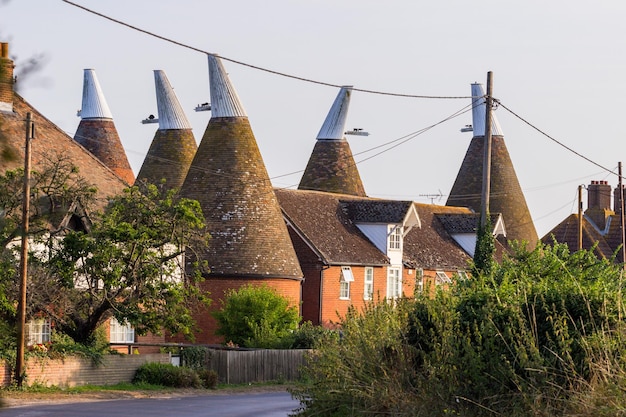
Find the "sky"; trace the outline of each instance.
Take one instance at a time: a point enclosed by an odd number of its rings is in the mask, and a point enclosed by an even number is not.
[[[78,5],[205,52],[219,54],[247,113],[267,169],[275,187],[296,188],[314,146],[317,134],[342,84],[395,95],[353,92],[346,127],[367,130],[370,136],[347,136],[368,196],[440,204],[445,204],[472,136],[459,130],[471,122],[471,111],[446,120],[471,105],[470,87],[475,81],[486,85],[488,71],[493,73],[493,95],[501,104],[493,113],[500,123],[511,158],[540,238],[577,208],[577,186],[604,179],[615,188],[618,163],[626,157],[626,24],[626,3],[622,0],[529,0],[525,1],[473,0],[420,1],[412,0],[231,0],[225,1],[189,0],[172,1],[156,0],[72,0]],[[139,171],[158,125],[139,123],[150,114],[157,114],[153,70],[164,70],[200,141],[210,118],[210,112],[194,112],[196,105],[209,101],[208,67],[206,54],[150,36],[100,17],[60,0],[0,0],[0,41],[9,43],[9,55],[15,61],[20,95],[72,137],[80,121],[75,112],[81,108],[83,69],[94,68],[135,175]],[[32,61],[38,62],[34,71],[27,71]],[[401,97],[397,95],[417,95],[436,98]],[[292,76],[278,75],[256,67]]]

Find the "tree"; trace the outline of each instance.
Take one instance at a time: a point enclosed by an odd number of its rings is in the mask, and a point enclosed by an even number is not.
[[[492,224],[489,216],[487,216],[485,224],[480,225],[477,231],[477,237],[473,262],[472,274],[477,275],[481,274],[489,275],[493,269],[494,263],[495,241],[492,231]]]
[[[299,320],[299,314],[296,306],[290,306],[289,300],[267,286],[258,286],[246,285],[237,290],[233,289],[229,290],[223,302],[222,309],[213,313],[219,324],[216,334],[224,336],[226,340],[243,347],[278,348],[291,344],[291,335],[297,328]]]
[[[68,335],[78,342],[87,344],[98,327],[112,317],[123,323],[131,323],[139,335],[147,332],[160,333],[164,328],[171,332],[192,335],[194,322],[190,312],[195,303],[200,302],[208,305],[209,301],[198,286],[204,265],[193,265],[188,268],[183,264],[184,252],[205,245],[208,238],[200,205],[196,200],[177,199],[175,191],[153,185],[144,185],[141,189],[137,186],[126,189],[123,194],[114,198],[101,215],[96,217],[90,231],[70,231],[59,241],[52,241],[49,246],[49,258],[39,258],[42,266],[39,285],[46,289],[32,307],[40,310],[54,322],[57,330]]]

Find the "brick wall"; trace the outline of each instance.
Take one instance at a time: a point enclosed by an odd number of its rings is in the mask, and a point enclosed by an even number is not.
[[[8,103],[12,105],[13,101],[13,74],[14,64],[8,55],[8,43],[1,43],[0,68],[0,103]]]
[[[48,386],[71,387],[85,385],[109,385],[124,382],[131,382],[137,369],[146,362],[170,363],[170,358],[168,354],[150,354],[146,355],[108,355],[104,357],[101,365],[94,365],[90,359],[75,357],[70,357],[62,359],[36,358],[28,358],[26,362],[26,385],[40,384]],[[10,384],[10,369],[12,365],[0,360],[0,386],[4,387]]]

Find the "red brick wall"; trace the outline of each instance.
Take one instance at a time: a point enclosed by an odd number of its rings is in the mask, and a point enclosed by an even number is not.
[[[8,58],[8,44],[2,43],[2,55],[0,58],[0,102],[7,103],[13,103],[13,73],[14,65],[13,61]]]
[[[248,284],[256,286],[260,286],[265,285],[276,290],[279,294],[289,299],[292,305],[299,306],[301,297],[301,280],[273,278],[261,278],[257,279],[247,278],[219,278],[211,277],[206,279],[202,285],[202,289],[210,292],[210,296],[213,301],[209,309],[203,308],[199,308],[192,314],[200,331],[195,334],[195,343],[213,344],[224,343],[223,337],[215,335],[217,323],[210,312],[220,309],[226,292],[230,289],[238,289]],[[174,335],[166,338],[171,342],[184,342],[184,338],[179,335]]]
[[[154,354],[150,355],[108,355],[103,358],[102,364],[94,365],[90,359],[75,357],[70,357],[62,359],[36,358],[28,358],[25,365],[27,385],[39,384],[49,386],[70,387],[84,385],[109,385],[124,382],[131,382],[137,369],[144,363],[149,362],[170,363],[170,358],[168,354]],[[12,364],[0,361],[0,388],[10,385],[10,368]]]

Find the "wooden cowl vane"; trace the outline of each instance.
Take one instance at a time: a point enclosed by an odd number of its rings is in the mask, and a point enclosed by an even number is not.
[[[492,115],[492,143],[491,162],[490,213],[501,213],[507,228],[507,241],[525,241],[530,249],[534,248],[538,240],[538,236],[534,224],[505,143],[502,131],[496,118]],[[483,90],[481,84],[472,84],[473,110],[473,136],[447,201],[446,205],[453,206],[468,207],[476,212],[481,212],[481,203],[483,160],[486,110]]]
[[[214,55],[208,55],[212,115],[182,187],[180,195],[200,201],[210,234],[209,247],[202,256],[209,264],[211,277],[284,278],[300,280],[303,276],[265,166],[247,116],[219,58]]]
[[[73,139],[83,146],[128,184],[132,185],[135,179],[114,123],[113,118],[95,73],[94,69],[84,69],[84,75],[82,107],[79,113],[81,120]]]
[[[359,172],[353,157],[349,144],[344,135],[347,114],[352,92],[351,87],[342,87],[333,104],[318,135],[317,140],[299,185],[297,189],[320,191],[364,197],[366,196]]]
[[[160,70],[154,70],[159,129],[155,132],[153,140],[137,177],[137,182],[144,181],[154,184],[158,184],[164,179],[166,187],[180,189],[183,183],[197,149],[197,144],[190,124],[184,112],[164,71]]]

